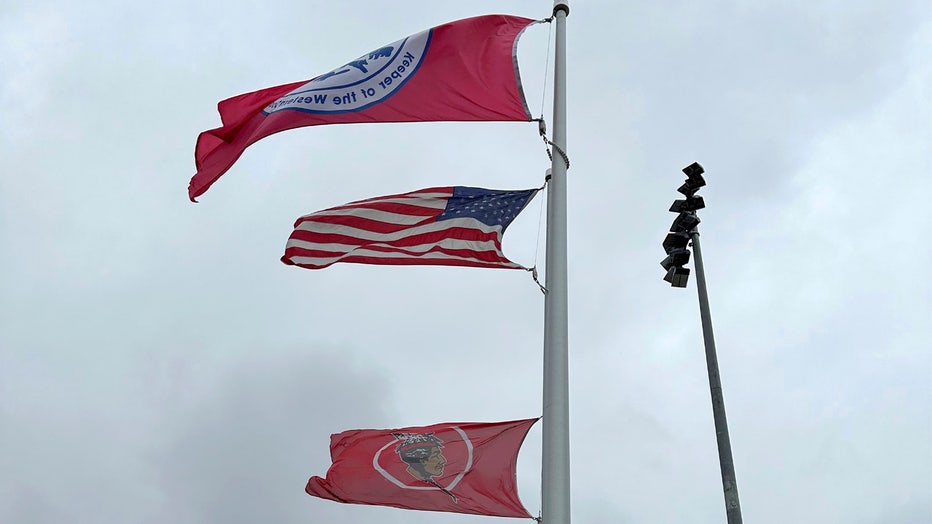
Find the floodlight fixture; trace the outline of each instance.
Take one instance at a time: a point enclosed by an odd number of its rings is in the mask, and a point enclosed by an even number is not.
[[[669,269],[664,277],[664,280],[670,283],[672,287],[685,288],[687,283],[690,272],[689,268],[674,266]]]
[[[672,232],[668,233],[662,244],[666,253],[669,254],[675,249],[681,249],[686,247],[690,239],[690,234],[685,231],[681,231],[677,232]]]
[[[696,211],[705,207],[705,205],[703,197],[697,196],[691,196],[685,199],[676,199],[668,211],[678,213]]]
[[[676,190],[685,196],[690,197],[694,195],[700,188],[706,185],[705,181],[702,176],[698,175],[694,177],[689,178]]]
[[[695,228],[700,223],[700,219],[694,213],[688,212],[681,212],[671,225],[670,231],[675,232],[682,232],[680,231],[688,232]]]
[[[667,270],[674,266],[682,266],[688,263],[690,258],[690,252],[687,248],[673,249],[668,256],[661,262],[662,267]]]
[[[704,173],[704,169],[697,161],[682,169],[682,171],[690,178],[698,177]]]

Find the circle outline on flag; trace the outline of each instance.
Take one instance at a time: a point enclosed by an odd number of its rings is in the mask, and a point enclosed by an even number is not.
[[[281,111],[295,111],[314,114],[339,114],[359,112],[389,99],[401,89],[419,70],[423,63],[433,37],[433,29],[429,29],[394,42],[383,47],[391,47],[398,50],[386,59],[386,63],[370,73],[351,70],[352,79],[337,83],[331,80],[337,78],[333,73],[348,66],[348,64],[336,68],[311,80],[276,100],[264,108],[262,113],[268,116]],[[299,94],[320,92],[326,97],[340,98],[345,95],[356,91],[346,91],[361,85],[363,90],[370,88],[376,92],[372,101],[344,109],[342,104],[309,102],[314,96],[299,97],[306,100],[307,104],[296,102]],[[418,52],[415,63],[406,67],[398,66],[406,70],[405,75],[388,86],[380,86],[379,80],[397,74],[392,71],[385,72],[406,52]],[[350,104],[367,100],[369,97],[355,97]],[[384,92],[380,94],[374,89],[379,85]],[[378,49],[368,54],[377,53]]]
[[[400,439],[394,438],[377,451],[373,457],[372,463],[374,468],[385,478],[394,484],[404,489],[421,490],[440,490],[435,486],[412,486],[405,484],[396,478],[378,464],[379,457],[384,450],[396,443]],[[473,446],[469,438],[465,432],[457,426],[451,426],[450,428],[458,433],[462,438],[467,448],[467,461],[466,466],[463,471],[458,474],[448,486],[443,488],[449,491],[453,489],[462,479],[471,468],[473,460]]]

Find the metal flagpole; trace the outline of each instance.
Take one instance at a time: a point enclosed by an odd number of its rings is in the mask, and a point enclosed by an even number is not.
[[[565,91],[566,81],[565,24],[569,9],[568,1],[555,0],[553,10],[555,29],[555,42],[552,145],[556,151],[552,156],[551,178],[548,187],[546,249],[546,281],[543,373],[542,480],[542,524],[570,524],[569,415],[568,358],[567,256],[566,179],[567,162],[564,157],[566,149],[566,108]]]
[[[695,255],[695,265],[701,318],[712,402],[714,424],[716,432],[725,502],[727,524],[743,524],[741,513],[731,447],[727,424],[722,390],[711,320],[706,284],[699,240],[699,232],[695,228],[690,231],[690,236]]]

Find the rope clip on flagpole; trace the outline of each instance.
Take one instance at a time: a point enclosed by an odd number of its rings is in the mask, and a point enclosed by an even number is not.
[[[543,295],[544,294],[545,296],[548,292],[547,288],[539,281],[539,278],[537,266],[535,266],[527,270],[532,274],[533,281],[538,285]]]
[[[554,148],[563,160],[567,171],[570,167],[570,163],[568,155],[561,147],[546,137],[547,128],[546,130],[546,121],[542,118],[537,119],[539,133],[545,144],[546,150],[548,157],[552,163],[553,158],[550,147]]]

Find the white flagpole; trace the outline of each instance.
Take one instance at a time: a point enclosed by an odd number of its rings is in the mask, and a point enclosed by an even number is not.
[[[566,81],[565,24],[569,9],[569,1],[555,0],[553,11],[555,31],[554,89],[553,98],[553,147],[551,177],[548,187],[546,250],[546,289],[545,306],[542,450],[542,524],[570,524],[569,416],[567,259],[566,175],[567,161],[564,157],[566,149],[566,108],[565,91]]]

